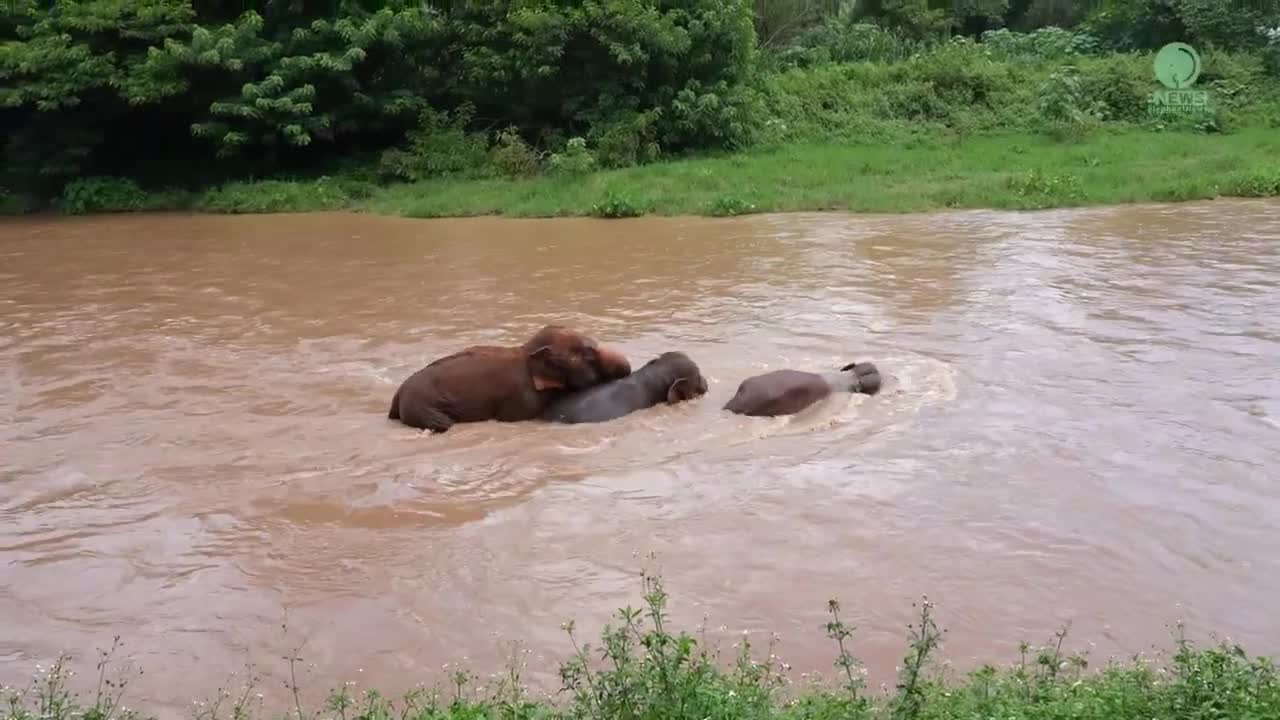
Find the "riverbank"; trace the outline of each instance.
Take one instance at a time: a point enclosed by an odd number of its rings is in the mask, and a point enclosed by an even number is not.
[[[359,3],[322,10],[302,5],[264,15],[243,7],[82,1],[75,12],[50,15],[33,2],[18,3],[0,24],[0,133],[0,215],[49,210],[74,214],[154,209],[258,212],[355,209],[414,216],[708,214],[833,209],[897,212],[946,208],[1029,208],[1277,193],[1276,168],[1259,159],[1280,121],[1280,17],[1273,8],[1227,13],[1200,0],[1170,0],[1157,11],[1135,0],[1059,13],[1023,1],[1004,8],[930,8],[921,0],[907,8],[788,5],[764,10],[736,0],[693,0],[694,6],[548,6],[512,14],[504,3],[461,11],[394,2],[375,12]],[[1196,62],[1185,87],[1164,76],[1159,53],[1176,41]]]
[[[1032,209],[1154,201],[1183,201],[1229,196],[1255,197],[1280,195],[1280,133],[1267,127],[1226,136],[1132,131],[1103,132],[1070,144],[1036,134],[1007,134],[964,138],[920,135],[889,144],[800,144],[739,155],[663,163],[598,174],[575,180],[548,178],[523,181],[499,180],[460,182],[432,181],[388,188],[355,205],[377,212],[422,217],[492,214],[523,216],[732,215],[761,212],[832,210],[895,213],[950,209]],[[206,208],[232,210],[238,205],[224,194],[207,197]]]
[[[349,210],[410,217],[452,217],[490,215],[518,217],[674,215],[731,215],[771,212],[837,210],[884,213],[899,213],[949,209],[1030,209],[1280,195],[1280,133],[1270,127],[1252,127],[1223,135],[1138,129],[1104,129],[1070,142],[1030,133],[974,135],[916,134],[883,143],[798,143],[728,155],[662,162],[568,177],[546,175],[527,179],[441,179],[383,186],[351,176],[232,183],[198,193],[136,193],[85,208],[86,212],[185,210],[216,213],[286,213],[332,210]]]
[[[558,666],[563,685],[559,698],[532,695],[520,676],[528,664],[516,653],[505,670],[484,680],[461,667],[430,689],[423,686],[399,698],[347,684],[329,694],[320,708],[307,705],[292,660],[283,693],[271,693],[289,718],[399,719],[568,718],[694,720],[742,718],[894,718],[1096,718],[1100,720],[1204,718],[1268,718],[1280,715],[1280,675],[1269,658],[1250,658],[1241,647],[1227,643],[1198,648],[1175,626],[1172,650],[1092,667],[1087,656],[1069,653],[1065,627],[1043,647],[1022,646],[1020,658],[1005,667],[984,666],[958,679],[937,670],[945,633],[937,624],[935,606],[926,599],[916,605],[915,621],[907,626],[906,647],[895,688],[868,691],[855,656],[856,630],[845,623],[837,600],[828,603],[828,621],[821,629],[831,641],[835,661],[831,678],[796,687],[770,645],[761,649],[744,636],[727,661],[692,634],[670,628],[667,593],[658,581],[646,577],[643,607],[618,610],[613,626],[605,626],[598,647],[583,643],[570,622],[564,628],[574,653]],[[74,673],[65,657],[37,671],[29,688],[0,690],[0,718],[7,720],[108,720],[147,717],[145,710],[129,709],[128,678],[114,673],[113,647],[101,652],[97,672],[88,673],[93,690],[82,700],[75,691]],[[222,689],[217,697],[193,703],[198,720],[244,720],[268,716],[259,677],[254,672]]]

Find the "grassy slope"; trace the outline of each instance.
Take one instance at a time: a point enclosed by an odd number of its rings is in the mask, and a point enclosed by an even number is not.
[[[1280,195],[1280,130],[1257,127],[1223,135],[1125,130],[1099,131],[1075,142],[1058,142],[1044,136],[1025,134],[984,135],[965,138],[905,139],[890,145],[842,144],[798,144],[734,155],[665,162],[578,177],[540,177],[532,179],[438,180],[351,192],[339,181],[269,182],[230,185],[198,198],[196,208],[216,212],[282,212],[345,208],[416,217],[484,215],[533,216],[591,215],[611,200],[619,214],[726,214],[839,209],[866,212],[907,212],[946,208],[1023,209],[1153,201],[1177,201],[1227,196]]]

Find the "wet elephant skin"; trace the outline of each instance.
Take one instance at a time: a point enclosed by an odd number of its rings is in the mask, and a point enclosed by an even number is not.
[[[387,417],[413,427],[442,433],[458,422],[478,422],[490,420],[513,422],[533,419],[562,391],[579,390],[630,375],[630,363],[618,352],[602,347],[592,338],[564,326],[547,325],[520,347],[474,346],[434,361],[407,378],[393,396]]]
[[[707,383],[696,364],[685,353],[667,352],[650,361],[627,377],[559,397],[548,406],[542,415],[543,419],[564,423],[584,423],[603,422],[663,403],[674,404],[703,396],[707,391]]]
[[[786,369],[774,371],[751,377],[741,383],[736,393],[723,408],[735,413],[750,416],[778,416],[795,414],[836,392],[848,392],[874,395],[880,391],[881,380],[878,368],[869,361],[848,364],[837,373],[817,373]]]

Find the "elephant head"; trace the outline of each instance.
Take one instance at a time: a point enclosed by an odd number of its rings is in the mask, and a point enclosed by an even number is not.
[[[523,345],[535,388],[539,390],[557,389],[578,390],[628,376],[631,371],[630,363],[622,353],[601,346],[592,338],[569,328],[557,325],[547,325]]]

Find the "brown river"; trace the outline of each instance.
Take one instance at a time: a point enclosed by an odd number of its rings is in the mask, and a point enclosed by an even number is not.
[[[1169,624],[1184,619],[1191,635],[1229,637],[1261,655],[1280,645],[1280,253],[1280,204],[1224,202],[1025,213],[969,212],[906,216],[787,215],[721,219],[413,220],[342,214],[224,217],[171,215],[3,221],[0,233],[0,683],[22,684],[63,650],[83,676],[119,633],[118,660],[139,669],[125,700],[172,718],[254,667],[269,709],[285,702],[286,653],[300,645],[303,701],[314,703],[341,681],[398,692],[443,679],[447,662],[486,676],[501,670],[516,641],[536,687],[556,690],[556,663],[572,651],[560,625],[571,618],[589,641],[619,606],[640,604],[642,568],[664,577],[676,622],[726,648],[746,631],[759,649],[773,636],[793,678],[832,671],[836,650],[821,630],[828,598],[839,597],[872,688],[892,680],[919,596],[933,599],[954,671],[1017,659],[1017,642],[1043,643],[1069,621],[1068,646],[1100,662],[1169,645]],[[665,350],[683,350],[699,363],[711,388],[705,398],[596,425],[470,423],[431,437],[385,419],[397,383],[428,361],[474,343],[516,344],[550,321],[573,325],[624,351],[636,367]],[[781,367],[826,370],[869,358],[888,378],[878,397],[840,395],[791,418],[745,419],[719,410],[746,376]]]

